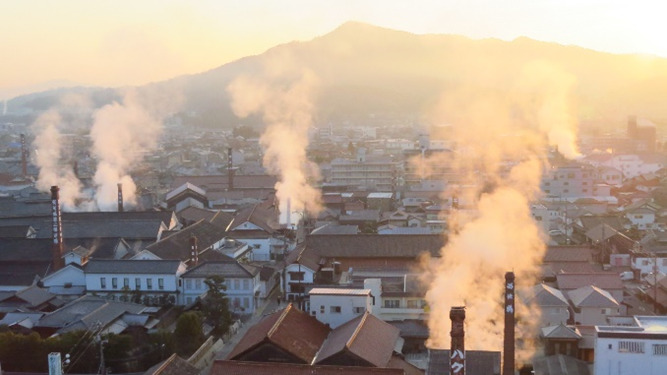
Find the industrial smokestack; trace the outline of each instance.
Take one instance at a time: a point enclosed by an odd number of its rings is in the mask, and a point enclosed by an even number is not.
[[[78,161],[74,161],[72,167],[74,176],[78,179],[79,177]]]
[[[25,180],[27,177],[27,155],[28,153],[26,145],[25,136],[24,134],[20,134],[21,146],[22,171],[22,176]]]
[[[291,218],[291,198],[289,198],[287,199],[286,208],[286,221],[287,227],[288,229],[292,229]]]
[[[118,212],[122,212],[124,211],[123,204],[123,198],[122,183],[118,183],[117,185],[118,193]]]
[[[52,214],[52,266],[54,271],[64,267],[64,262],[62,258],[63,254],[63,247],[62,228],[61,215],[59,201],[59,190],[58,186],[51,186]]]
[[[232,147],[228,148],[228,190],[233,190],[234,188],[233,184],[234,180],[233,160],[232,153]]]
[[[462,307],[451,307],[450,313],[451,325],[451,329],[450,333],[451,337],[450,354],[450,365],[449,374],[465,375],[465,356],[464,333],[465,307],[461,306]]]
[[[514,375],[515,365],[515,281],[515,276],[513,272],[507,272],[505,275],[505,312],[504,341],[503,364],[503,375]]]
[[[190,245],[191,249],[190,258],[190,263],[193,267],[198,265],[199,258],[198,243],[197,237],[191,235],[190,240]]]

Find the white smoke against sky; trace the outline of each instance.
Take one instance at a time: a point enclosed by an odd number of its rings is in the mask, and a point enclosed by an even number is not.
[[[97,165],[93,180],[96,187],[95,200],[99,209],[105,211],[115,210],[117,206],[117,184],[122,182],[124,204],[130,207],[136,204],[136,185],[129,172],[143,160],[145,154],[155,150],[162,130],[162,124],[165,118],[179,109],[183,101],[182,91],[176,88],[160,87],[148,87],[141,90],[131,88],[122,90],[122,100],[106,105],[95,112],[93,116],[94,122],[90,132],[92,140],[92,153],[97,160]]]
[[[88,207],[79,207],[83,202],[82,185],[73,170],[72,164],[66,154],[66,150],[63,144],[63,133],[79,123],[87,120],[86,112],[90,111],[91,105],[86,95],[68,94],[60,98],[58,104],[54,106],[39,116],[31,126],[31,130],[35,137],[31,147],[35,150],[32,160],[39,169],[38,178],[35,185],[40,191],[49,192],[51,186],[58,185],[60,189],[60,200],[64,211],[78,210],[83,209],[87,211]],[[78,115],[72,115],[73,109],[77,109]],[[67,120],[62,116],[67,114]]]
[[[424,258],[424,280],[428,287],[426,298],[430,308],[429,323],[430,335],[428,346],[446,348],[450,345],[450,328],[449,311],[452,306],[466,305],[466,348],[480,350],[498,350],[502,349],[504,273],[508,271],[515,271],[517,285],[532,286],[536,281],[545,248],[543,236],[530,214],[530,203],[539,197],[541,176],[546,163],[549,143],[555,143],[565,155],[576,158],[576,125],[572,111],[571,95],[573,86],[572,76],[556,66],[541,63],[537,70],[533,64],[527,65],[511,93],[490,89],[464,87],[446,92],[430,114],[429,120],[435,123],[449,122],[453,124],[451,137],[457,146],[457,151],[425,160],[427,170],[434,170],[445,162],[458,173],[463,189],[458,190],[463,208],[450,214],[448,240],[439,258]],[[517,298],[517,308],[519,337],[529,337],[539,320],[539,311],[530,310]],[[517,353],[525,358],[532,353],[532,347],[519,347]],[[442,198],[451,199],[453,192],[445,191]]]
[[[242,75],[228,85],[227,90],[231,97],[231,105],[235,114],[241,118],[256,113],[262,114],[266,129],[260,137],[260,142],[264,150],[263,166],[271,173],[279,176],[275,187],[280,209],[280,224],[295,224],[287,222],[287,201],[291,202],[291,210],[298,212],[307,211],[315,215],[321,208],[321,193],[308,182],[319,177],[319,172],[316,165],[306,159],[306,150],[309,144],[308,131],[313,121],[314,96],[319,81],[312,71],[302,67],[290,56],[273,51],[259,73],[252,76]],[[292,219],[298,219],[295,214]]]

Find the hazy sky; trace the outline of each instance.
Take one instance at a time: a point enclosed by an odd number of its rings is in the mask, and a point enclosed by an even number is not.
[[[320,0],[239,0],[186,1],[182,0],[0,0],[0,98],[14,95],[48,81],[67,81],[90,85],[131,85],[166,79],[180,74],[201,72],[250,54],[258,54],[274,45],[295,40],[307,40],[329,32],[349,19],[416,33],[461,34],[475,38],[492,37],[508,40],[523,36],[617,53],[636,52],[667,56],[667,3],[657,0],[550,0]]]

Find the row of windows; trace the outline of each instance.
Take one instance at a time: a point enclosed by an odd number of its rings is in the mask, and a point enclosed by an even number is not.
[[[119,289],[118,278],[113,276],[111,279],[111,289]],[[100,277],[100,289],[107,289],[107,277]],[[135,282],[134,285],[135,289],[142,289],[142,278],[135,278]],[[146,282],[146,289],[151,290],[153,289],[153,279],[147,277]],[[130,278],[125,277],[127,278],[123,278],[123,289],[130,289]],[[158,278],[158,290],[164,290],[164,278]]]
[[[333,314],[337,314],[342,312],[341,306],[330,306],[329,308],[329,312]],[[361,314],[365,312],[365,307],[353,307],[353,313],[357,314]],[[320,314],[324,314],[325,312],[325,307],[324,305],[320,305]],[[316,315],[316,311],[312,311],[312,315]]]
[[[423,309],[426,304],[425,300],[417,299],[408,299],[407,302],[407,308],[414,309]],[[401,308],[401,299],[386,299],[385,298],[383,308]]]
[[[618,341],[618,353],[638,353],[642,354],[645,353],[645,342],[629,341]],[[653,355],[667,356],[667,344],[653,344],[652,347],[653,351]]]
[[[227,290],[251,290],[251,285],[250,280],[246,279],[241,280],[237,279],[232,280],[225,280],[225,283]],[[198,290],[202,289],[203,285],[203,279],[193,279],[185,278],[185,290]]]

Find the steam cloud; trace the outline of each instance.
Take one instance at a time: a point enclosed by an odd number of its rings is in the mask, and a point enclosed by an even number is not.
[[[299,69],[293,60],[288,56],[274,56],[271,64],[264,65],[261,72],[253,76],[240,76],[226,88],[232,98],[232,109],[237,116],[246,117],[254,113],[261,113],[267,127],[259,140],[265,152],[262,165],[270,172],[279,176],[279,180],[275,185],[280,206],[280,223],[287,224],[287,201],[291,201],[291,210],[300,212],[305,211],[316,213],[321,209],[321,193],[309,184],[309,178],[316,178],[320,175],[317,167],[306,159],[306,150],[309,142],[308,131],[312,123],[313,104],[312,100],[317,82],[316,76],[309,69]]]
[[[93,142],[92,153],[99,159],[93,180],[96,186],[95,201],[100,210],[114,210],[117,205],[117,183],[123,183],[123,195],[124,203],[131,206],[136,204],[136,186],[129,173],[143,158],[143,154],[155,150],[162,127],[162,121],[171,113],[175,112],[182,101],[182,97],[167,90],[163,91],[149,88],[140,92],[135,89],[128,89],[124,94],[122,102],[115,102],[105,106],[95,112],[93,116],[94,122],[90,134]]]
[[[526,67],[516,84],[516,90],[509,95],[491,90],[461,88],[444,94],[430,115],[430,120],[437,123],[450,122],[455,125],[450,129],[456,150],[448,155],[426,159],[424,170],[433,171],[439,165],[451,165],[458,175],[461,183],[443,192],[443,198],[458,197],[461,210],[453,210],[448,218],[449,237],[439,259],[424,259],[425,281],[429,287],[426,298],[430,308],[429,326],[430,330],[429,346],[449,348],[450,322],[448,316],[451,306],[466,305],[466,346],[472,349],[499,350],[502,346],[504,273],[514,270],[518,286],[534,286],[545,248],[542,235],[530,214],[530,202],[540,195],[539,185],[549,145],[553,141],[567,157],[576,157],[576,125],[571,114],[570,91],[574,84],[572,76],[549,64],[535,63]],[[527,332],[534,330],[539,318],[517,299],[519,337],[528,337]],[[525,357],[531,354],[529,345],[519,347],[517,353]]]
[[[82,185],[74,173],[72,166],[65,154],[66,151],[62,143],[62,133],[66,125],[72,126],[84,119],[81,115],[91,108],[86,96],[73,94],[63,96],[57,105],[40,115],[31,126],[35,138],[32,145],[35,150],[34,161],[39,170],[38,178],[36,182],[36,188],[47,193],[52,185],[60,186],[60,199],[64,210],[76,210],[81,203],[82,191]],[[63,114],[68,115],[68,122],[63,119]]]

